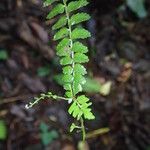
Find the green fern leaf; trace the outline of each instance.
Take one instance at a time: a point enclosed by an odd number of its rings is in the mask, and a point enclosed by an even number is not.
[[[85,84],[86,81],[84,77],[80,74],[75,74],[74,77],[74,81],[81,84]]]
[[[84,109],[83,112],[85,120],[86,119],[91,120],[95,119],[95,117],[91,111],[91,109],[89,107],[88,109]]]
[[[75,109],[77,106],[76,101],[74,101],[69,108],[68,112],[70,113],[68,114],[72,114]]]
[[[66,25],[67,23],[67,21],[66,16],[62,16],[52,27],[52,30],[55,30],[60,28]]]
[[[88,52],[88,48],[85,46],[80,42],[75,42],[73,45],[72,49],[74,52],[87,53]]]
[[[86,21],[90,19],[90,15],[89,15],[86,13],[78,13],[74,15],[71,17],[71,25],[73,25]]]
[[[63,73],[66,74],[72,74],[73,70],[74,69],[70,66],[67,66],[63,67]]]
[[[80,112],[82,112],[79,107],[76,107],[72,114],[73,117],[76,118],[77,118]]]
[[[81,28],[77,28],[73,30],[72,33],[72,39],[84,39],[90,37],[91,35],[89,31],[85,29]]]
[[[82,110],[81,112],[80,110],[77,117],[77,120],[81,120],[80,119],[83,114]]]
[[[64,49],[69,46],[70,40],[68,38],[64,38],[64,39],[60,41],[56,48],[57,51],[60,50]]]
[[[71,88],[71,84],[67,83],[68,84],[64,84],[64,86],[63,86],[65,90],[69,90],[70,92]]]
[[[80,95],[82,96],[78,96],[77,101],[81,104],[87,103],[89,101],[89,97],[88,99],[85,95]]]
[[[73,76],[71,75],[66,74],[64,75],[63,76],[63,81],[69,83],[73,81]]]
[[[77,64],[75,64],[74,69],[74,73],[77,74],[85,75],[87,72],[86,73],[86,69],[83,65]]]
[[[66,49],[60,50],[56,53],[58,56],[67,56],[71,53],[67,50],[69,50],[67,47]]]
[[[72,98],[73,97],[72,92],[69,91],[71,90],[67,91],[66,90],[65,94],[68,98]]]
[[[47,16],[47,19],[50,19],[54,17],[59,14],[62,14],[64,11],[64,5],[62,4],[57,4],[51,11]]]
[[[44,7],[48,6],[57,1],[59,0],[45,0],[43,4]]]
[[[68,29],[65,27],[61,29],[54,35],[54,40],[57,40],[61,39],[65,37],[69,34]]]
[[[76,82],[74,82],[73,85],[73,93],[76,94],[82,91],[82,87],[80,83]]]
[[[61,41],[57,46],[56,48],[57,52],[56,54],[59,56],[69,56],[70,55],[70,51],[69,44],[70,43],[69,39],[66,38],[62,40]]]
[[[88,4],[87,0],[77,0],[79,1],[74,1],[69,3],[68,6],[68,12],[71,12],[76,10],[87,5]]]
[[[70,132],[74,132],[73,131],[76,127],[76,126],[73,122],[70,127]]]
[[[77,63],[85,63],[89,61],[88,57],[84,54],[80,53],[75,53],[74,58],[74,62]]]
[[[73,59],[72,61],[71,57],[67,56],[65,57],[64,57],[60,60],[60,64],[63,65],[67,65],[72,64]]]
[[[95,117],[91,111],[90,107],[89,109],[88,107],[93,103],[89,102],[89,98],[88,98],[84,95],[82,95],[77,97],[77,102],[81,105],[81,109],[84,115],[84,118],[90,120],[95,118]]]

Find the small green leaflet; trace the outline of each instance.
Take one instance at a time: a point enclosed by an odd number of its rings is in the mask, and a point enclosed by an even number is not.
[[[90,19],[90,15],[89,15],[86,13],[78,13],[74,15],[71,17],[71,25],[73,25],[86,21]]]
[[[60,41],[56,48],[57,52],[59,50],[63,50],[64,48],[69,46],[70,40],[68,38],[64,38],[64,39]]]
[[[54,17],[59,14],[62,14],[64,11],[64,5],[62,4],[57,4],[50,12],[47,16],[47,19],[50,19]]]
[[[86,119],[91,120],[95,119],[95,117],[91,111],[91,109],[89,108],[87,109],[83,109],[84,117]]]
[[[8,54],[6,50],[1,50],[0,48],[0,60],[7,60],[8,58]]]
[[[59,56],[69,56],[70,55],[70,51],[69,46],[70,40],[68,38],[64,38],[64,39],[60,41],[56,48],[57,52],[56,54]]]
[[[67,65],[72,64],[73,59],[72,61],[71,57],[67,56],[65,57],[64,57],[60,60],[60,64],[63,65]]]
[[[74,112],[75,107],[77,107],[76,101],[74,101],[71,105],[68,111],[70,115],[71,113],[72,115],[73,110]]]
[[[70,127],[70,132],[74,132],[73,131],[76,127],[76,126],[73,122]]]
[[[63,76],[63,81],[69,83],[73,81],[73,76],[71,75],[66,74],[64,75]]]
[[[70,92],[71,88],[71,84],[67,83],[66,84],[65,82],[64,87],[65,90],[69,90]]]
[[[74,69],[70,66],[67,66],[63,67],[63,73],[66,74],[72,74],[73,70]]]
[[[87,53],[88,52],[88,48],[85,46],[80,42],[77,42],[73,43],[72,51],[73,49],[74,52]]]
[[[126,0],[126,2],[128,6],[139,18],[143,18],[147,16],[148,12],[147,13],[144,3],[145,5],[145,0]]]
[[[74,62],[77,63],[85,63],[89,61],[88,57],[84,54],[80,53],[75,53],[74,58]]]
[[[59,17],[61,18],[52,26],[52,30],[55,30],[60,28],[66,25],[67,21],[66,16],[61,16],[63,17]]]
[[[66,91],[65,94],[68,98],[72,98],[73,97],[72,92],[68,91]]]
[[[77,100],[80,104],[83,104],[88,102],[90,100],[84,95],[82,95],[78,97]]]
[[[70,107],[68,111],[70,115],[71,113],[72,115],[72,116],[78,120],[80,119],[83,114],[84,116],[84,118],[90,120],[95,118],[95,117],[92,113],[90,108],[87,108],[93,103],[89,102],[89,100],[85,95],[81,95],[80,97],[79,95],[75,101],[74,100]]]
[[[87,72],[86,73],[86,69],[83,65],[79,64],[75,64],[74,69],[74,73],[77,74],[85,75]]]
[[[66,48],[61,50],[61,49],[57,51],[59,52],[55,53],[59,56],[68,56],[70,52],[67,50],[70,50],[66,47]]]
[[[91,35],[89,31],[85,29],[81,28],[75,28],[72,32],[72,39],[84,39],[90,37]]]
[[[0,140],[5,140],[7,137],[7,127],[5,122],[3,121],[5,120],[0,120]]]
[[[82,91],[82,87],[80,83],[74,81],[73,86],[73,93],[76,94]]]
[[[54,36],[54,40],[58,40],[63,38],[67,36],[69,33],[68,29],[65,27],[63,28],[61,28]]]
[[[80,74],[75,74],[74,77],[74,81],[81,84],[85,84],[86,81],[84,77]]]
[[[45,0],[43,4],[44,7],[48,6],[57,1],[59,0]]]
[[[68,6],[68,12],[71,12],[85,6],[88,4],[87,0],[77,0],[79,1],[74,1],[69,3]]]

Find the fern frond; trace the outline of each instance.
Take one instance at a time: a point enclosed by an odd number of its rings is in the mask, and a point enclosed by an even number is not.
[[[60,19],[52,26],[52,30],[55,30],[65,26],[67,23],[67,21],[66,16],[64,16],[60,17]]]
[[[63,81],[67,83],[71,83],[73,80],[73,76],[70,74],[64,74],[63,77]]]
[[[86,21],[90,19],[90,16],[86,13],[78,13],[74,15],[73,15],[70,20],[71,24],[72,25],[73,25]]]
[[[62,28],[54,35],[54,39],[55,41],[61,39],[65,37],[67,37],[67,36],[69,33],[68,29],[65,27],[63,28]]]
[[[70,66],[66,66],[64,67],[63,68],[63,74],[72,74],[73,72],[73,68]]]
[[[84,39],[90,37],[91,35],[89,31],[83,28],[75,28],[72,32],[72,38],[73,40],[78,39]]]
[[[91,111],[92,110],[88,107],[93,103],[89,102],[89,99],[84,95],[80,95],[82,96],[78,96],[76,100],[76,101],[73,102],[68,111],[69,111],[69,115],[70,113],[75,119],[76,117],[78,121],[81,117],[83,115],[85,119],[91,120],[95,118],[95,117]]]
[[[83,65],[79,64],[75,64],[74,69],[74,73],[77,74],[85,75],[87,72],[86,73],[86,69]]]
[[[82,91],[82,87],[80,83],[74,81],[73,86],[73,92],[75,95],[80,92]]]
[[[56,5],[47,16],[47,19],[50,19],[54,17],[59,14],[62,14],[64,11],[64,5],[60,3]]]
[[[79,1],[74,1],[69,3],[68,5],[68,9],[67,7],[69,13],[78,9],[87,5],[88,4],[87,0],[77,0]]]
[[[60,61],[60,64],[63,65],[68,65],[72,64],[73,61],[70,56],[65,56],[67,57],[63,57]]]
[[[83,141],[85,138],[85,133],[84,122],[83,118],[86,119],[90,120],[95,118],[92,112],[90,107],[92,104],[88,98],[84,95],[78,96],[79,92],[82,92],[82,86],[85,84],[86,80],[84,76],[87,72],[85,67],[81,64],[88,62],[89,60],[87,55],[88,49],[85,45],[78,41],[78,40],[87,38],[91,36],[90,32],[87,30],[83,28],[75,27],[71,27],[74,26],[85,21],[89,20],[90,18],[89,14],[85,13],[79,13],[73,14],[73,12],[87,5],[89,1],[85,0],[76,0],[69,2],[67,1],[69,0],[61,0],[62,4],[59,0],[45,0],[44,5],[44,6],[48,6],[54,3],[55,6],[54,6],[50,12],[47,16],[47,19],[50,19],[60,14],[60,18],[56,21],[52,27],[53,30],[56,30],[54,37],[54,40],[60,40],[60,41],[56,47],[56,54],[61,57],[60,58],[60,63],[62,66],[62,71],[63,73],[61,77],[63,85],[63,87],[65,90],[65,97],[66,98],[51,94],[50,96],[55,99],[57,98],[61,98],[65,100],[67,100],[70,105],[68,112],[75,118],[81,122],[81,127],[79,127],[74,124],[71,125],[70,129],[71,133],[75,128],[78,128],[82,130],[83,137]],[[56,1],[59,1],[59,3],[55,5]],[[40,100],[38,98],[36,102]],[[30,105],[32,106],[34,103]],[[42,99],[44,98],[43,96]]]
[[[62,39],[59,43],[56,48],[57,51],[61,49],[61,50],[69,46],[70,41],[69,38],[66,38]]]
[[[86,54],[79,53],[75,53],[74,58],[74,62],[77,63],[85,63],[89,61],[88,56],[84,55]]]
[[[87,53],[88,52],[88,48],[85,46],[80,42],[75,42],[74,44],[73,42],[72,51],[76,52],[85,53]]]

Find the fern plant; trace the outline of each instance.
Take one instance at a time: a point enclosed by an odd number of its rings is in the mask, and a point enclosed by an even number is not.
[[[89,99],[84,95],[79,95],[80,92],[82,92],[82,86],[86,81],[84,76],[87,72],[86,73],[86,69],[83,65],[83,64],[88,62],[89,60],[87,55],[85,54],[88,52],[88,48],[82,43],[79,40],[85,39],[91,36],[90,32],[78,25],[80,23],[86,21],[90,19],[90,16],[86,13],[81,12],[79,13],[76,11],[80,8],[87,5],[88,4],[87,0],[78,0],[69,2],[69,0],[47,0],[44,2],[44,6],[48,6],[52,4],[54,5],[52,10],[51,10],[47,16],[47,19],[51,19],[56,16],[60,14],[60,17],[52,27],[53,28],[51,29],[55,31],[54,40],[59,42],[56,48],[56,53],[60,58],[60,64],[62,65],[63,79],[63,80],[65,84],[63,86],[65,90],[65,96],[63,97],[59,97],[61,96],[53,95],[50,91],[46,94],[41,94],[41,96],[40,97],[36,97],[34,101],[29,103],[26,107],[26,108],[30,108],[41,100],[47,98],[60,99],[67,100],[70,106],[69,107],[68,111],[71,116],[76,119],[80,121],[81,125],[80,126],[76,125],[73,122],[70,128],[70,132],[77,128],[77,129],[81,129],[82,133],[83,140],[85,140],[85,130],[84,121],[85,119],[90,120],[94,119],[95,117],[92,112],[90,107],[92,104]]]

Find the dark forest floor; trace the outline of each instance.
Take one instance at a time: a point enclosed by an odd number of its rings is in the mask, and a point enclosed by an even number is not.
[[[1,0],[0,5],[0,51],[8,52],[6,58],[0,58],[0,121],[5,123],[4,127],[7,131],[7,137],[0,139],[0,149],[15,150],[76,150],[78,143],[81,140],[80,133],[69,134],[69,127],[72,120],[67,113],[67,105],[64,101],[54,102],[50,100],[46,100],[41,102],[33,108],[29,110],[24,109],[25,104],[32,100],[33,97],[49,90],[63,96],[63,88],[58,85],[54,77],[61,72],[61,67],[58,63],[58,59],[55,55],[55,44],[52,40],[52,32],[50,28],[54,20],[44,22],[48,10],[41,8],[41,1],[29,0],[24,1],[20,0]],[[150,2],[147,0],[146,5],[148,13],[147,17],[143,19],[138,19],[129,9],[119,10],[118,7],[123,4],[116,0],[111,5],[104,0],[100,2],[98,0],[90,4],[86,10],[91,14],[92,18],[85,26],[89,29],[92,34],[92,38],[88,40],[90,61],[87,66],[89,76],[101,84],[111,81],[111,91],[105,96],[99,92],[87,92],[87,95],[92,99],[93,105],[93,110],[96,116],[95,121],[86,122],[87,132],[106,127],[110,127],[110,132],[103,134],[99,134],[87,139],[87,144],[84,149],[87,150],[150,150],[150,86],[150,51]],[[41,139],[44,135],[49,140],[45,147]],[[42,128],[46,128],[46,135]]]

